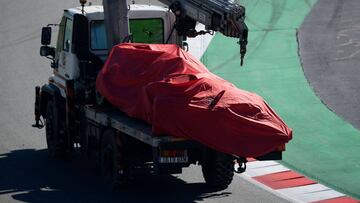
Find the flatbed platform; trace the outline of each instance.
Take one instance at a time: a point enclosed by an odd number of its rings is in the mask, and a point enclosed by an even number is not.
[[[100,124],[104,126],[109,126],[132,137],[153,147],[157,147],[164,143],[176,142],[185,141],[181,138],[177,138],[169,136],[157,136],[152,133],[151,125],[150,125],[145,122],[138,119],[129,117],[124,113],[114,108],[105,108],[99,107],[92,105],[86,105],[85,108],[85,114],[88,119],[96,123]]]

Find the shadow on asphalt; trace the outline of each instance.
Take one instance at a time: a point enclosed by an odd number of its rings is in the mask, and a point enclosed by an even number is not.
[[[47,150],[40,150],[27,149],[12,151],[6,154],[0,154],[0,195],[10,195],[13,199],[25,202],[128,202],[193,202],[203,200],[209,198],[217,198],[230,195],[231,193],[223,191],[215,191],[209,188],[203,183],[187,183],[173,176],[158,177],[154,176],[147,176],[138,181],[135,187],[122,191],[110,191],[103,187],[94,166],[80,158],[75,158],[70,161],[50,160],[47,155]]]

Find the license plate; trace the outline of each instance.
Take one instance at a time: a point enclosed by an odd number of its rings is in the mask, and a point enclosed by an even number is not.
[[[159,163],[187,163],[188,161],[188,155],[187,150],[164,150],[160,152]]]

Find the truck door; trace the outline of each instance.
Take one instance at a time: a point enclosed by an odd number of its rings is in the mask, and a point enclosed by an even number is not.
[[[62,78],[68,80],[70,79],[74,79],[78,77],[79,73],[78,65],[78,61],[76,55],[72,53],[71,48],[72,44],[73,24],[73,20],[68,17],[64,16],[61,22],[60,27],[58,40],[57,47],[57,57],[58,67],[57,72],[60,76],[58,77],[64,77]]]

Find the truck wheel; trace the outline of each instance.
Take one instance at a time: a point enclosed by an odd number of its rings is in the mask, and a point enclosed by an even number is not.
[[[232,181],[234,174],[234,161],[232,157],[228,155],[219,152],[211,151],[209,150],[206,154],[206,155],[202,164],[202,170],[204,178],[207,184],[211,187],[218,189],[224,189],[228,187],[228,186]]]
[[[125,175],[124,171],[122,168],[121,163],[120,142],[117,138],[114,130],[109,129],[104,132],[101,145],[101,151],[100,162],[101,174],[106,185],[107,186],[112,189],[117,188],[124,185]]]
[[[65,157],[66,153],[66,143],[64,137],[64,132],[60,130],[60,120],[57,112],[57,108],[54,105],[52,101],[48,101],[47,103],[46,110],[46,137],[48,152],[50,157],[53,158],[61,158]]]

